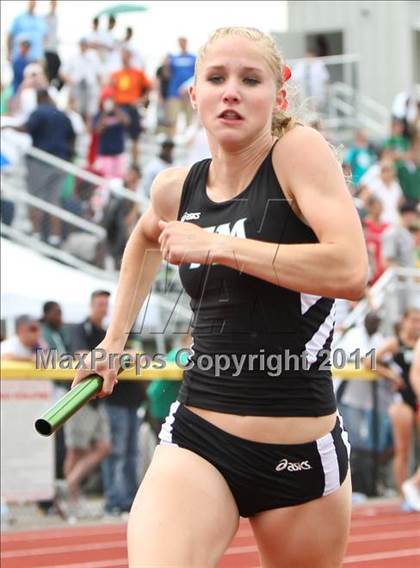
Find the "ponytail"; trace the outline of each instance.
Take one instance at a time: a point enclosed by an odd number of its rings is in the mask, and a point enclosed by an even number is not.
[[[272,120],[272,125],[271,129],[273,135],[280,138],[287,132],[293,128],[297,122],[295,118],[289,115],[282,110],[278,110],[273,113]]]

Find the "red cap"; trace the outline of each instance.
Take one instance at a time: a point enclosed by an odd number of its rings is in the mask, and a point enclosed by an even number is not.
[[[102,89],[100,96],[100,100],[102,101],[108,98],[114,98],[114,90],[112,87],[108,86]]]

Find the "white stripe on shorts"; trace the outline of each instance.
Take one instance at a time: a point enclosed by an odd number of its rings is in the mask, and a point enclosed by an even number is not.
[[[323,496],[327,495],[335,491],[340,485],[340,477],[338,460],[332,435],[329,433],[316,441],[318,450],[320,456],[325,478],[325,483]]]
[[[174,416],[181,402],[176,401],[171,404],[169,414],[166,418],[164,423],[160,431],[159,436],[161,443],[171,444],[175,445],[172,439],[172,434],[173,424],[175,420],[175,416]]]
[[[350,459],[351,447],[348,437],[348,433],[347,432],[344,428],[342,416],[340,415],[338,411],[337,410],[337,415],[339,419],[340,424],[342,431],[341,436],[344,443],[347,451],[348,459]]]

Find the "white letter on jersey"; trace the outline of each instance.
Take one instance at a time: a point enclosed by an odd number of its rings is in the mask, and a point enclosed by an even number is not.
[[[211,233],[215,232],[216,233],[228,236],[243,238],[246,238],[245,229],[244,224],[247,218],[242,218],[237,220],[230,231],[230,224],[226,223],[219,226],[206,227],[203,229]],[[190,269],[198,268],[201,265],[197,263],[190,263]],[[211,264],[215,265],[218,263],[213,263]]]

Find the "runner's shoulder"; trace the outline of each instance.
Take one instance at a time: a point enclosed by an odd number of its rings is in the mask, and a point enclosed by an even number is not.
[[[152,185],[151,192],[151,202],[154,210],[160,218],[169,221],[176,219],[179,207],[183,185],[190,168],[187,166],[182,167],[173,167],[164,170],[157,175]]]

